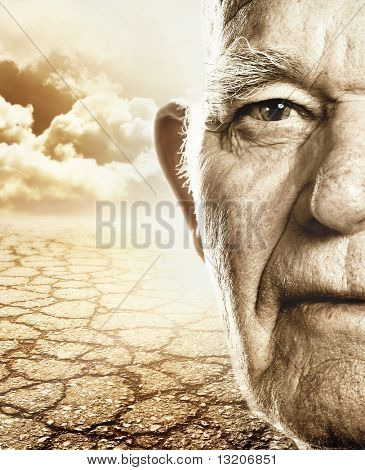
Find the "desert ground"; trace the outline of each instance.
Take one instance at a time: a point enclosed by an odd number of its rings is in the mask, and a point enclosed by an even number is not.
[[[215,297],[202,265],[190,250],[124,249],[117,247],[108,249],[96,248],[94,230],[70,226],[36,225],[2,224],[0,248],[0,448],[25,449],[296,449],[294,442],[251,414],[234,381]]]

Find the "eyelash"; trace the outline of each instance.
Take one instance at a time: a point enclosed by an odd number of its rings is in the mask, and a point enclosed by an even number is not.
[[[295,103],[289,100],[282,99],[278,98],[263,100],[261,101],[249,103],[243,106],[237,110],[234,116],[234,122],[238,122],[241,118],[247,115],[251,111],[253,107],[258,106],[263,106],[266,104],[273,104],[273,102],[279,101],[288,106],[296,111],[305,119],[312,120],[316,118],[313,112],[312,112],[303,106]]]

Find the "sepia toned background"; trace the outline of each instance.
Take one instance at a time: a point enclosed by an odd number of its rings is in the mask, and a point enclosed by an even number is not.
[[[0,200],[1,204],[0,289],[0,448],[33,449],[210,449],[295,448],[293,442],[250,413],[235,384],[216,301],[203,265],[181,241],[184,226],[178,209],[169,217],[176,234],[165,250],[155,244],[156,224],[154,209],[140,217],[142,238],[146,233],[145,222],[153,228],[150,242],[144,248],[130,240],[123,244],[119,234],[124,223],[133,236],[139,225],[120,216],[119,203],[146,202],[151,205],[174,200],[159,170],[152,143],[153,121],[157,108],[175,97],[194,102],[202,92],[204,64],[199,0],[120,1],[82,0],[1,0],[0,5],[1,34],[0,53]],[[97,247],[95,201],[112,201],[116,211],[116,242],[107,248]]]
[[[2,40],[0,46],[0,61],[1,171],[0,200],[4,211],[26,213],[53,213],[61,210],[69,214],[90,205],[95,199],[146,198],[167,196],[166,187],[161,177],[152,149],[152,126],[155,113],[158,107],[176,97],[192,98],[198,96],[201,88],[203,63],[200,30],[199,2],[192,0],[185,2],[163,0],[156,2],[99,1],[12,0],[2,2],[0,9],[2,29]]]

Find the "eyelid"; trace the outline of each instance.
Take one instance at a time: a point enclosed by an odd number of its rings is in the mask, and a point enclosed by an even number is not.
[[[247,105],[251,105],[255,103],[259,103],[263,101],[267,101],[276,99],[289,102],[301,107],[306,110],[315,118],[320,118],[323,114],[323,102],[316,97],[301,89],[296,87],[289,83],[276,83],[260,89],[243,99],[237,100],[237,108],[243,108]]]
[[[290,107],[296,111],[306,119],[315,119],[316,115],[309,109],[302,105],[300,105],[290,100],[282,98],[270,98],[272,99],[267,99],[253,102],[245,104],[236,111],[234,119],[236,120],[241,118],[246,115],[256,106],[262,106],[266,103],[269,103],[273,101],[280,101]]]

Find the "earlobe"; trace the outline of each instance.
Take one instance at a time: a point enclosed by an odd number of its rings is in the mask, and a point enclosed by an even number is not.
[[[187,189],[183,187],[183,181],[179,180],[178,169],[181,159],[181,149],[183,145],[183,135],[186,112],[186,108],[182,105],[171,101],[169,104],[159,110],[155,119],[155,147],[160,163],[165,175],[171,186],[176,196],[179,201],[190,200],[191,197]]]
[[[172,102],[159,110],[156,116],[155,123],[155,147],[161,166],[168,181],[175,195],[183,210],[185,220],[192,234],[194,245],[200,257],[203,258],[203,252],[197,227],[197,223],[194,211],[194,201],[187,187],[186,182],[179,174],[179,168],[182,156],[181,151],[183,146],[184,130],[187,109],[180,103]]]

